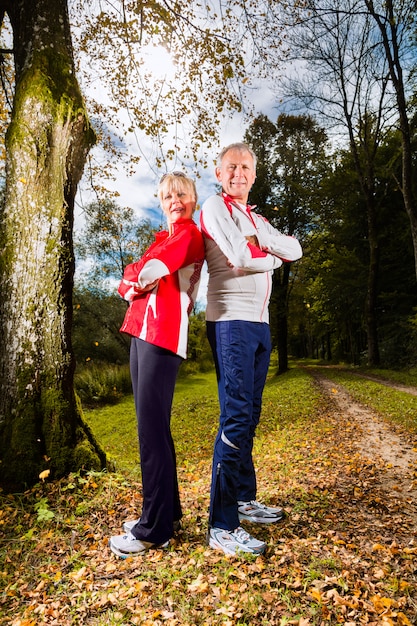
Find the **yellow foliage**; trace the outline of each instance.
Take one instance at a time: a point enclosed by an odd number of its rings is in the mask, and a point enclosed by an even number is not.
[[[39,480],[40,478],[43,482],[46,478],[48,478],[50,474],[50,469],[45,469],[47,470],[43,470],[39,475]]]

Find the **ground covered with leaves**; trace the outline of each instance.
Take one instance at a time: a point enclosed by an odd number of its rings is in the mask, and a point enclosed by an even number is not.
[[[123,520],[136,517],[141,504],[140,483],[125,472],[76,474],[58,482],[42,482],[24,494],[1,495],[0,530],[0,623],[12,626],[129,624],[178,626],[217,625],[234,626],[295,624],[299,626],[417,625],[417,504],[414,491],[417,487],[417,467],[411,454],[407,470],[412,479],[408,490],[392,481],[391,466],[382,458],[364,452],[363,431],[357,421],[333,402],[334,387],[327,393],[308,372],[298,370],[269,381],[265,393],[263,414],[255,448],[259,500],[284,506],[287,516],[282,523],[265,526],[246,524],[246,529],[269,544],[263,557],[227,556],[206,547],[208,497],[210,484],[210,455],[205,441],[179,454],[179,475],[184,513],[183,526],[168,549],[151,551],[147,555],[124,560],[116,558],[107,547],[110,534],[120,534]],[[187,415],[191,413],[197,438],[206,437],[208,394],[187,403]],[[174,438],[190,437],[183,408],[177,406]],[[417,437],[410,431],[404,434],[417,460]],[[216,415],[208,430],[215,432]]]

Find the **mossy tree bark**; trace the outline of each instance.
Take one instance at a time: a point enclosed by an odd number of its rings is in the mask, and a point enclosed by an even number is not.
[[[0,483],[7,490],[28,486],[37,481],[41,471],[49,469],[53,478],[81,468],[98,469],[105,467],[105,455],[84,422],[74,391],[74,360],[71,344],[72,296],[74,266],[72,234],[74,198],[88,151],[94,141],[75,74],[66,0],[0,0],[0,18],[8,14],[13,28],[15,71],[15,91],[11,123],[6,136],[7,173],[5,203],[0,212]]]

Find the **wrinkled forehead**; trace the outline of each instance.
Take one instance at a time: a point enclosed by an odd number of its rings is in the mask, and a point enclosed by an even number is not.
[[[252,154],[248,150],[240,149],[231,149],[223,155],[221,163],[224,164],[229,164],[238,165],[244,163],[248,165],[252,168],[254,168],[254,160]]]

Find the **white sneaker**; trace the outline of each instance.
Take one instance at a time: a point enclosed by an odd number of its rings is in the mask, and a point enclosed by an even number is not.
[[[257,555],[262,554],[266,548],[266,543],[265,543],[254,538],[241,527],[239,527],[232,531],[229,531],[218,528],[210,528],[208,535],[208,543],[210,547],[221,550],[227,554],[239,554],[239,552],[251,553]]]
[[[276,507],[278,508],[269,507],[255,500],[247,502],[238,501],[238,508],[239,520],[243,521],[244,520],[253,522],[266,524],[280,521],[284,518],[285,514],[282,508]]]
[[[136,539],[133,534],[129,532],[128,534],[117,536],[112,536],[109,541],[109,546],[112,552],[122,558],[126,558],[143,554],[151,548],[166,548],[169,544],[169,540],[161,544],[156,544],[149,542]]]

